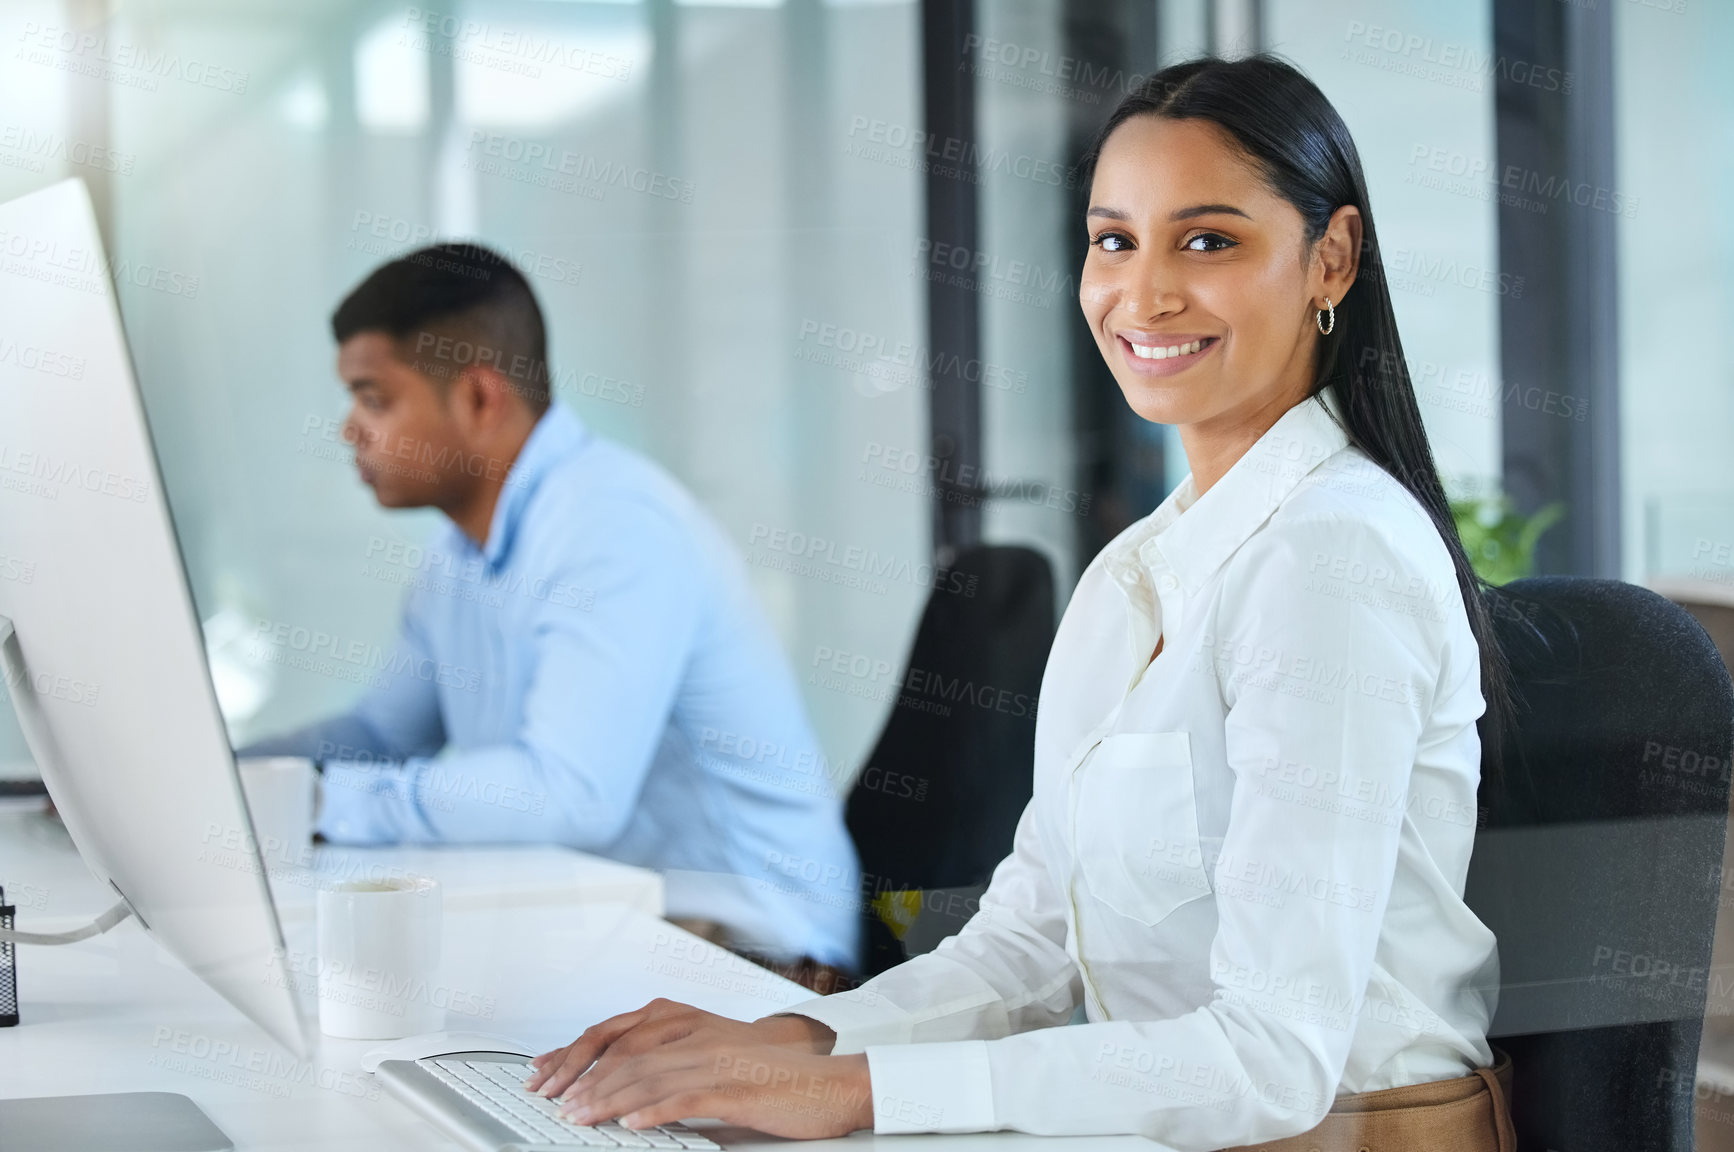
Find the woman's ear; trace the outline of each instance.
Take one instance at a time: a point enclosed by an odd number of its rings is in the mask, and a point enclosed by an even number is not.
[[[1315,246],[1315,294],[1320,297],[1328,297],[1334,304],[1340,304],[1357,278],[1363,239],[1363,220],[1358,208],[1352,205],[1344,205],[1334,212],[1323,235]]]

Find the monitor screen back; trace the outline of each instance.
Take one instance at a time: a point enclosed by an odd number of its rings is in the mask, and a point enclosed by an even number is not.
[[[9,696],[47,789],[88,867],[122,896],[157,939],[207,983],[289,1049],[304,1054],[308,1032],[282,971],[283,941],[207,666],[202,638],[134,375],[91,202],[81,180],[69,180],[0,206],[0,614],[11,619],[16,635],[5,677]]]

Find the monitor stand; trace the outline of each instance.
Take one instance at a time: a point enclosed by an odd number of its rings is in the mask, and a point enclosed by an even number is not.
[[[40,1152],[88,1152],[92,1149],[126,1149],[130,1152],[232,1152],[234,1145],[188,1097],[173,1093],[137,1092],[129,1093],[47,1097],[0,1100],[0,1131],[5,1133],[5,1145]]]

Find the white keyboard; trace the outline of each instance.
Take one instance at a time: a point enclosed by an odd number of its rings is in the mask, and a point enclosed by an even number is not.
[[[612,1122],[593,1126],[576,1126],[557,1117],[559,1103],[526,1091],[522,1085],[535,1071],[528,1062],[509,1058],[481,1060],[453,1056],[421,1059],[413,1062],[453,1093],[516,1135],[525,1144],[552,1144],[578,1147],[712,1150],[721,1147],[709,1138],[678,1123],[632,1131]]]

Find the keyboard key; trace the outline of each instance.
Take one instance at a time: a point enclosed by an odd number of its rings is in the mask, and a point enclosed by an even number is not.
[[[493,1081],[508,1086],[516,1086],[529,1079],[534,1070],[527,1064],[513,1064],[501,1062],[477,1062],[471,1061],[468,1067]]]
[[[583,1142],[577,1133],[568,1127],[546,1121],[542,1121],[532,1126],[539,1139],[551,1143],[571,1145],[581,1145]]]
[[[684,1146],[675,1138],[655,1129],[644,1130],[639,1133],[653,1148],[681,1150]]]
[[[618,1145],[628,1147],[650,1147],[649,1142],[642,1136],[615,1123],[609,1123],[601,1125],[596,1125],[596,1130],[614,1139]]]
[[[684,1148],[692,1150],[719,1150],[721,1146],[708,1138],[698,1133],[689,1131],[680,1133],[678,1138]]]

